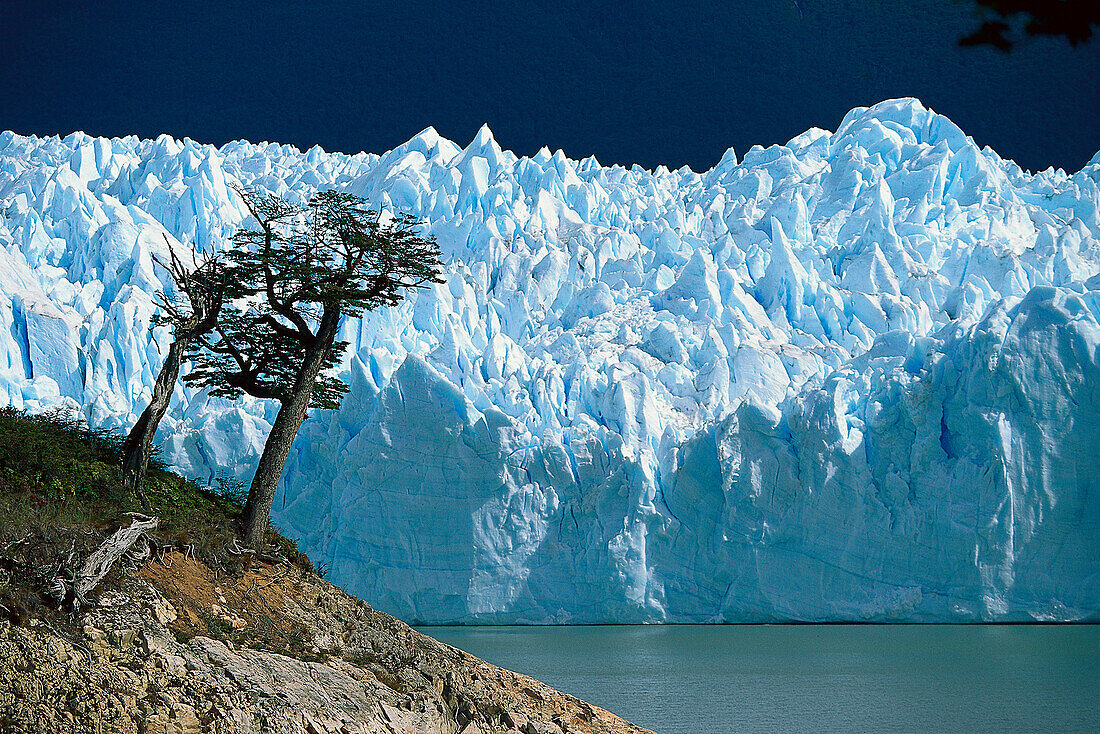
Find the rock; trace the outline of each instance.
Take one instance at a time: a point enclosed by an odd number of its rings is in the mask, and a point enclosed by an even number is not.
[[[168,649],[169,641],[167,637],[142,632],[137,636],[137,643],[142,650],[147,655],[163,655]]]
[[[177,616],[175,609],[170,602],[162,598],[157,598],[150,606],[154,616],[159,623],[166,625],[176,620]]]
[[[0,625],[0,726],[3,731],[86,734],[258,734],[262,731],[303,734],[532,734],[561,734],[561,728],[544,722],[559,716],[573,722],[596,713],[592,724],[575,730],[595,734],[632,734],[642,731],[600,710],[591,709],[524,676],[507,672],[417,633],[392,617],[375,611],[327,583],[290,574],[264,602],[267,628],[294,629],[305,645],[322,651],[302,659],[246,645],[247,637],[231,645],[199,634],[185,643],[178,641],[160,620],[206,614],[209,607],[188,607],[187,598],[165,599],[153,584],[156,575],[146,567],[149,578],[126,578],[123,592],[112,592],[106,604],[87,609],[77,621],[92,654],[90,658],[45,625],[29,628]],[[247,616],[228,579],[223,576],[220,607],[229,616]],[[323,648],[322,640],[339,641],[341,654]]]
[[[501,717],[502,723],[510,728],[522,731],[527,727],[528,722],[528,718],[523,714],[513,710],[506,710]]]
[[[137,633],[131,629],[125,629],[123,630],[113,630],[111,636],[112,642],[121,649],[125,649],[131,646],[134,642]]]
[[[94,644],[103,645],[107,645],[107,637],[105,632],[97,628],[90,626],[85,626],[83,629],[85,636]]]
[[[553,722],[541,722],[529,721],[526,728],[526,734],[564,734],[562,728]]]

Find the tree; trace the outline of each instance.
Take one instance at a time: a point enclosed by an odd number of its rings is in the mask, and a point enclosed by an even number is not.
[[[1013,25],[1023,24],[1022,31],[1028,36],[1062,36],[1074,47],[1089,41],[1092,35],[1092,26],[1100,24],[1100,4],[1095,0],[974,0],[985,19],[977,30],[959,40],[961,46],[991,45],[1008,54],[1019,38],[1019,31],[1014,32]]]
[[[177,381],[184,356],[195,341],[211,331],[216,324],[226,293],[222,264],[216,255],[206,255],[189,270],[183,265],[165,236],[169,252],[169,263],[154,256],[155,262],[168,270],[176,286],[177,298],[172,298],[162,291],[157,299],[161,312],[154,317],[154,325],[171,325],[173,340],[154,384],[150,401],[127,436],[122,448],[121,479],[126,490],[136,495],[145,511],[150,509],[144,490],[144,482],[153,448],[153,439],[160,422],[167,410]]]
[[[280,402],[280,408],[264,446],[244,510],[245,545],[260,549],[274,495],[293,441],[310,407],[335,409],[347,387],[329,371],[338,364],[347,344],[337,340],[341,320],[384,306],[398,304],[406,291],[441,282],[441,264],[435,239],[418,236],[416,219],[403,215],[386,222],[359,197],[335,191],[318,192],[303,209],[273,195],[240,190],[240,194],[257,226],[236,231],[228,272],[233,298],[250,304],[245,308],[225,308],[211,338],[198,340],[192,354],[195,368],[184,381],[210,387],[213,395],[234,398],[243,393]]]

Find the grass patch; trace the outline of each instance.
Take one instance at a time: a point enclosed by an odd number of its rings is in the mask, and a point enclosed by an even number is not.
[[[106,530],[128,523],[127,512],[142,512],[139,501],[124,491],[119,475],[119,459],[124,436],[115,432],[89,428],[84,422],[59,412],[29,415],[10,407],[0,408],[0,545],[30,533],[48,535],[67,528]],[[157,535],[164,543],[193,547],[196,555],[209,556],[223,550],[238,535],[236,521],[241,511],[239,484],[232,498],[170,472],[157,456],[150,462],[145,492],[160,521]]]
[[[231,639],[235,631],[233,625],[229,622],[221,618],[209,614],[204,616],[204,622],[207,630],[213,638],[222,640]]]
[[[97,527],[105,523],[117,522],[128,508],[115,469],[122,440],[109,432],[93,430],[57,412],[29,416],[10,407],[0,408],[0,542],[12,539],[15,534],[41,528],[74,525]]]
[[[120,451],[125,437],[121,433],[89,428],[85,422],[57,411],[33,416],[10,407],[0,408],[0,606],[0,610],[27,610],[32,615],[49,595],[43,585],[43,573],[71,558],[84,559],[114,530],[129,523],[128,512],[142,512],[138,499],[125,491],[119,476]],[[147,472],[145,492],[160,525],[152,535],[157,544],[188,551],[198,560],[231,576],[241,571],[247,560],[228,551],[234,541],[242,538],[238,521],[246,494],[243,485],[227,473],[221,474],[213,487],[203,486],[169,471],[162,460],[155,456]],[[275,552],[307,571],[313,568],[294,542],[269,529],[265,539]],[[120,568],[103,581],[106,586],[125,569]],[[22,616],[22,612],[11,611],[10,617]]]

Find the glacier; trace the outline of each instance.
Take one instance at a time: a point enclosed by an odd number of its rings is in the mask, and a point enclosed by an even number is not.
[[[1100,152],[1079,172],[1025,172],[913,98],[849,111],[835,132],[814,128],[781,145],[726,153],[709,172],[601,165],[544,149],[527,158],[502,149],[485,126],[464,149],[429,128],[382,156],[238,141],[218,148],[184,139],[0,136],[0,402],[35,411],[72,408],[95,426],[126,429],[144,407],[171,334],[150,326],[157,292],[173,286],[153,257],[167,247],[221,250],[247,214],[230,187],[237,183],[303,202],[318,187],[340,187],[391,211],[419,216],[444,253],[447,282],[343,325],[341,337],[351,345],[339,370],[351,388],[338,411],[315,411],[298,434],[272,511],[273,521],[347,590],[412,623],[501,623],[1096,620],[1100,607]],[[185,474],[209,482],[224,467],[249,480],[277,406],[249,398],[232,403],[180,385],[158,435],[166,459]]]

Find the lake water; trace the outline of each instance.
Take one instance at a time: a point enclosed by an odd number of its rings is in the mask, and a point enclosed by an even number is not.
[[[826,625],[775,625],[671,626],[519,627],[429,627],[421,631],[500,666],[526,674],[663,734],[853,731],[902,732],[1100,732],[1100,625]]]

